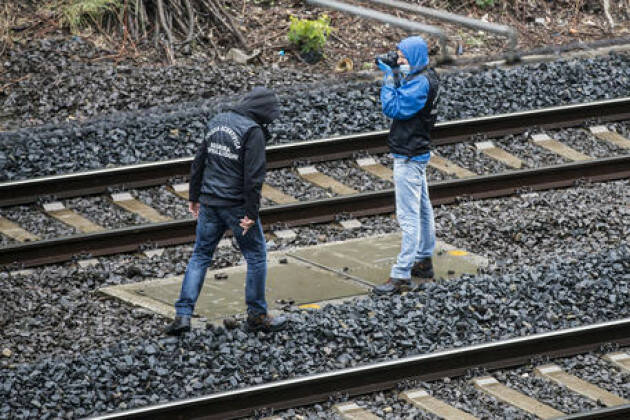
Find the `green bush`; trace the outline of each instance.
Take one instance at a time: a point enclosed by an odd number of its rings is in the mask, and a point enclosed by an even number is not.
[[[122,4],[121,0],[73,0],[71,4],[62,8],[63,16],[62,22],[68,25],[72,32],[76,33],[79,28],[87,24],[90,20],[95,21],[99,21],[102,16],[107,13],[115,13],[122,8]]]
[[[493,7],[494,5],[494,0],[475,0],[475,2],[478,6],[482,8]]]
[[[322,15],[317,20],[299,19],[293,16],[290,17],[291,22],[288,37],[289,41],[298,47],[302,53],[308,53],[310,52],[321,53],[321,52],[332,29],[329,24],[331,19],[326,15]]]

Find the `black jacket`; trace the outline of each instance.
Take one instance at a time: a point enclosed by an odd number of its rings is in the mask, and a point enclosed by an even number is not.
[[[439,78],[433,69],[428,69],[419,73],[409,76],[409,79],[422,76],[426,77],[429,83],[429,90],[424,107],[409,119],[393,119],[390,129],[388,140],[388,144],[389,148],[392,153],[411,157],[425,154],[431,150],[431,144],[430,133],[436,121],[436,106],[439,95]]]
[[[260,196],[266,168],[265,144],[270,135],[264,125],[270,123],[279,116],[279,106],[275,94],[269,89],[259,87],[253,89],[238,105],[226,112],[217,115],[209,121],[205,137],[200,145],[192,164],[189,189],[189,201],[198,202],[211,206],[224,207],[243,206],[248,217],[257,221],[260,204]]]

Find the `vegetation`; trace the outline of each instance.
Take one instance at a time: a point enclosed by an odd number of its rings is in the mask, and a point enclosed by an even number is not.
[[[61,23],[70,27],[72,33],[77,33],[81,27],[91,23],[100,23],[104,15],[108,13],[117,14],[122,9],[123,5],[120,0],[75,0],[71,3],[62,7],[62,16]]]
[[[10,27],[14,24],[15,20],[15,15],[8,3],[3,6],[0,6],[0,56],[2,56],[5,50],[9,48],[12,43],[12,38],[10,32]]]
[[[58,10],[57,17],[63,26],[76,33],[86,26],[94,27],[113,43],[118,42],[122,51],[130,44],[135,50],[136,43],[153,42],[158,51],[164,50],[170,62],[174,61],[174,47],[193,43],[200,44],[208,44],[209,50],[217,54],[217,45],[236,44],[247,50],[245,38],[233,21],[228,9],[222,0],[57,0],[56,5],[49,8]]]
[[[297,47],[304,54],[314,52],[312,53],[321,54],[328,37],[333,29],[330,26],[330,20],[328,16],[324,14],[316,20],[301,19],[291,16],[290,19],[291,20],[288,37],[289,41]]]
[[[476,5],[482,8],[482,9],[484,8],[493,7],[494,5],[494,0],[475,0]]]

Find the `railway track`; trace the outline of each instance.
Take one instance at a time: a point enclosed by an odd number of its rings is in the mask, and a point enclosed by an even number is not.
[[[447,377],[451,378],[463,375],[471,369],[498,369],[518,366],[540,357],[561,357],[572,356],[594,350],[605,344],[614,343],[626,346],[630,341],[630,318],[615,321],[461,348],[420,355],[267,384],[101,416],[97,419],[163,419],[182,418],[227,419],[253,415],[259,410],[278,410],[326,401],[329,397],[341,395],[356,396],[393,388],[402,381],[411,380],[433,381]],[[501,384],[491,376],[475,378],[475,387],[499,400],[542,418],[593,419],[609,418],[624,419],[630,417],[630,402],[569,375],[556,365],[542,365],[535,369],[537,375],[591,399],[600,401],[609,408],[569,415],[536,401],[534,396],[526,396]],[[448,419],[475,418],[463,417],[466,413],[431,397],[424,390],[410,389],[403,392],[402,397],[423,410]],[[379,418],[350,402],[335,406],[344,419],[375,419]],[[618,363],[620,356],[615,354],[609,358],[611,363]],[[620,369],[628,369],[626,358],[625,363]]]
[[[123,187],[132,188],[159,185],[176,176],[185,176],[189,174],[192,157],[65,175],[45,177],[0,184],[0,207],[36,202],[43,195],[53,195],[58,199],[105,192],[114,187]],[[588,120],[615,121],[630,119],[630,97],[610,100],[534,110],[488,117],[438,123],[432,133],[432,140],[435,146],[442,146],[467,141],[473,141],[473,136],[480,135],[492,137],[521,132],[534,127],[545,129],[570,127],[578,125]],[[383,153],[387,150],[386,142],[388,130],[278,146],[267,147],[267,167],[271,169],[291,166],[296,159],[312,161],[323,161],[350,157],[359,150],[371,153]]]
[[[171,221],[126,193],[112,195],[119,206],[155,223],[107,230],[55,203],[44,205],[50,215],[85,233],[53,239],[38,240],[9,221],[4,221],[4,232],[18,232],[24,242],[0,248],[0,264],[15,264],[26,267],[69,260],[79,255],[97,256],[138,250],[142,246],[160,246],[181,244],[193,241],[195,221],[191,219]],[[479,176],[437,155],[432,160],[436,168],[459,178],[430,184],[430,194],[435,205],[451,203],[461,197],[480,198],[498,197],[522,190],[538,190],[571,186],[578,180],[601,181],[630,177],[630,155],[593,159],[549,137],[532,137],[535,144],[576,162],[531,169],[519,169],[497,174]],[[33,203],[45,197],[64,198],[103,193],[112,189],[160,185],[173,177],[187,175],[191,158],[168,161],[0,184],[0,206]],[[337,193],[336,197],[305,202],[300,202],[267,185],[262,191],[271,201],[282,204],[263,208],[261,214],[265,225],[283,224],[289,226],[333,221],[341,213],[363,216],[392,212],[394,208],[394,189],[360,193],[319,172],[310,165],[301,174],[304,180]],[[519,132],[532,128],[532,120],[539,127],[570,127],[591,120],[608,121],[630,119],[630,98],[605,101],[437,124],[434,135],[436,145],[441,146],[474,140],[475,135],[493,136]],[[384,151],[386,131],[272,147],[268,149],[269,168],[282,168],[292,164],[297,159],[310,162],[346,158],[354,155],[358,150],[372,154]],[[522,168],[521,160],[491,142],[483,141],[475,144],[479,151],[511,168]],[[372,159],[363,159],[356,162],[361,168],[377,177],[391,180],[391,170]],[[601,127],[596,126],[591,129],[593,135],[604,140],[615,142],[621,148],[630,146],[630,141]],[[187,198],[187,190],[173,186],[173,192]]]

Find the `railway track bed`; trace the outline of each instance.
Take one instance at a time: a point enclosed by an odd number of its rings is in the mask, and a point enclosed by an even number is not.
[[[103,416],[102,419],[143,418],[163,419],[174,416],[190,418],[236,418],[262,410],[272,413],[274,408],[282,408],[323,401],[334,395],[354,396],[398,386],[399,414],[407,418],[412,411],[430,412],[446,419],[505,418],[558,418],[568,413],[548,405],[549,401],[572,413],[610,407],[615,410],[619,419],[630,412],[630,390],[626,389],[623,377],[629,373],[630,353],[616,351],[603,355],[611,366],[601,366],[590,356],[562,360],[557,363],[534,362],[520,371],[501,371],[494,375],[486,373],[486,369],[511,367],[521,365],[533,359],[544,360],[550,356],[573,356],[612,342],[626,344],[630,342],[630,319],[617,321],[444,351],[388,361],[232,391]],[[330,417],[352,420],[381,418],[373,411],[385,412],[381,402],[362,398],[360,405],[353,401],[336,404],[332,407],[338,414]],[[478,393],[480,398],[464,411],[427,393],[432,381],[437,379],[452,386],[436,387],[448,392],[454,388],[468,394]],[[525,383],[540,393],[528,396],[518,390]],[[574,374],[581,369],[581,375],[596,378],[598,384],[588,383]],[[466,381],[478,391],[466,390]],[[425,381],[420,389],[413,381]],[[450,377],[466,376],[453,382]],[[540,380],[522,380],[531,376]],[[294,411],[287,418],[295,416]]]
[[[313,373],[314,369],[325,371],[459,346],[627,317],[627,254],[623,238],[627,237],[627,180],[596,185],[580,183],[564,191],[523,192],[505,199],[473,200],[468,197],[437,209],[439,230],[448,242],[492,256],[495,261],[487,273],[429,285],[420,293],[401,297],[394,301],[371,299],[322,309],[317,312],[291,311],[293,326],[289,334],[277,337],[245,336],[241,330],[202,329],[176,342],[156,336],[164,323],[163,319],[97,296],[93,290],[103,285],[135,281],[144,276],[167,271],[180,275],[188,253],[177,246],[156,259],[141,259],[132,254],[100,258],[100,266],[80,267],[72,263],[34,268],[31,274],[19,277],[0,273],[5,286],[1,293],[10,310],[0,316],[3,327],[3,345],[12,355],[0,357],[0,368],[5,379],[0,390],[6,406],[22,417],[42,416],[52,412],[75,417],[175,400],[184,396],[198,396]],[[295,243],[324,240],[349,234],[323,224],[295,228],[298,233]],[[395,222],[387,215],[360,218],[364,225],[356,234],[395,228]],[[416,337],[407,339],[408,329],[397,324],[395,314],[408,318]],[[236,264],[232,252],[220,251],[219,264]],[[469,310],[485,298],[492,313]],[[369,322],[371,311],[377,326],[390,334],[379,337]],[[470,317],[472,324],[463,329],[457,326],[456,317]],[[357,346],[357,340],[363,337],[375,346]],[[32,384],[49,382],[50,388],[39,389]],[[501,312],[512,304],[517,314]],[[61,321],[62,327],[51,329],[48,324]],[[248,360],[235,363],[245,353]],[[287,246],[282,240],[274,239],[279,246]],[[182,354],[174,361],[172,354]],[[348,329],[338,322],[343,319]]]
[[[100,196],[52,201],[55,197],[124,189],[133,186],[158,184],[174,176],[183,176],[190,159],[172,161],[80,174],[1,184],[4,205],[42,201],[45,214],[38,207],[27,210],[22,206],[9,208],[0,222],[6,247],[0,249],[0,263],[8,264],[16,262],[27,266],[67,260],[81,254],[103,255],[136,250],[143,246],[163,246],[188,242],[192,239],[194,221],[185,219],[186,184],[171,182],[166,186]],[[494,141],[469,137],[471,133],[497,134],[519,132],[536,120],[540,126],[567,126],[598,117],[606,119],[624,118],[630,111],[630,100],[622,99],[443,124],[437,130],[437,154],[433,157],[430,177],[443,180],[432,184],[430,190],[434,204],[445,204],[467,195],[476,198],[499,196],[525,189],[533,190],[569,186],[581,179],[596,181],[628,177],[630,141],[625,123],[610,125],[590,125],[585,128],[571,128],[553,132],[528,132]],[[262,193],[267,204],[276,204],[263,209],[263,219],[268,226],[278,225],[293,226],[302,224],[333,221],[341,214],[357,216],[392,212],[393,199],[391,164],[385,155],[365,155],[383,149],[384,132],[272,148],[268,150],[271,171]],[[58,225],[62,238],[37,241],[55,231]],[[293,168],[287,167],[296,155],[306,157]],[[499,173],[478,175],[482,168]],[[327,160],[354,155],[357,159]],[[89,217],[90,208],[96,208],[95,216]],[[24,219],[25,227],[19,226],[17,219]],[[53,249],[64,249],[61,253],[51,254]],[[137,225],[147,221],[155,223],[151,225]],[[69,232],[83,234],[68,237]]]
[[[51,357],[38,356],[33,362],[11,365],[0,359],[0,372],[5,379],[0,391],[7,402],[16,408],[42,414],[48,412],[94,414],[180,399],[182,395],[192,397],[321,372],[364,365],[368,363],[434,352],[453,347],[459,347],[600,322],[630,316],[627,305],[629,289],[627,276],[630,252],[626,247],[614,246],[602,253],[572,253],[567,250],[534,254],[529,266],[517,264],[491,269],[490,273],[423,285],[422,290],[393,298],[370,298],[310,311],[290,309],[291,325],[289,331],[276,335],[249,335],[238,329],[209,328],[195,331],[180,339],[159,337],[160,320],[145,313],[115,312],[116,302],[109,300],[87,304],[96,300],[85,280],[97,281],[97,272],[107,273],[113,266],[75,271],[59,277],[49,268],[38,269],[40,285],[34,290],[42,290],[42,307],[32,303],[24,308],[12,310],[22,324],[16,331],[25,331],[30,324],[34,335],[38,328],[33,321],[40,319],[44,326],[37,336],[8,338],[16,357],[21,357],[29,341],[42,340],[39,352],[53,343],[68,348],[52,349]],[[44,303],[56,303],[66,323],[63,327],[82,326],[79,330],[55,330],[55,341],[44,325],[60,315],[42,312]],[[64,287],[73,289],[72,281],[80,282],[86,302],[74,293],[75,305],[54,290]],[[9,296],[25,284],[23,279],[8,279]],[[101,345],[90,348],[90,337],[97,337]],[[36,388],[33,383],[49,383],[50,388]],[[71,331],[76,331],[75,341],[66,342]],[[30,404],[33,399],[44,403],[38,408]],[[504,250],[503,255],[517,256],[518,252]],[[67,396],[65,400],[56,400],[55,394]],[[88,310],[90,317],[81,317]],[[49,287],[52,293],[43,295]]]
[[[625,357],[626,349],[620,352],[602,350],[574,357],[550,360],[540,358],[523,366],[490,371],[478,368],[470,370],[458,377],[445,377],[432,381],[409,380],[400,383],[393,390],[346,398],[334,397],[323,403],[286,410],[260,410],[271,418],[277,419],[310,418],[351,419],[366,413],[374,418],[459,419],[485,418],[489,419],[516,418],[522,419],[555,418],[620,418],[627,416],[628,407],[608,406],[600,400],[594,400],[554,382],[540,374],[538,367],[549,370],[554,364],[564,372],[581,379],[588,378],[588,383],[610,392],[627,396],[626,385],[627,372],[611,363],[608,357]]]

